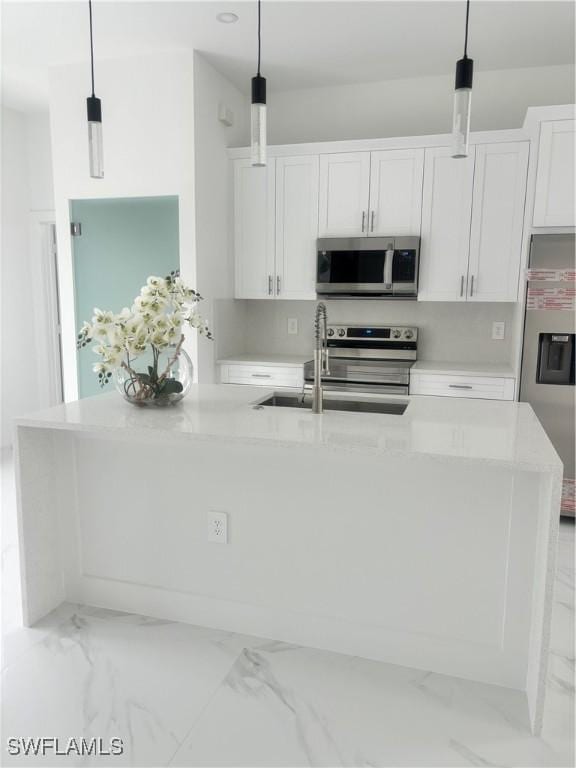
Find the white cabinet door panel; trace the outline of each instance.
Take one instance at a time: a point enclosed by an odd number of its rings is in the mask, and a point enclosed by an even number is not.
[[[318,235],[318,202],[319,156],[276,158],[276,276],[275,289],[277,298],[286,299],[315,299],[316,240]]]
[[[528,142],[485,144],[477,146],[475,168],[469,266],[468,299],[476,301],[504,301],[513,302],[517,300],[520,268],[528,157]]]
[[[234,239],[235,261],[235,298],[272,298],[274,290],[275,266],[274,262],[275,178],[275,163],[273,159],[266,167],[252,167],[250,159],[241,159],[234,162]]]
[[[321,237],[361,236],[367,233],[368,217],[370,166],[370,152],[352,152],[320,155],[320,213],[319,232]]]
[[[429,148],[425,152],[424,184],[423,188],[419,299],[431,301],[466,301],[468,264],[474,171],[474,158],[473,149],[468,158],[457,159],[451,158],[451,149],[447,147]]]
[[[575,137],[576,121],[572,120],[545,121],[541,124],[535,201],[533,216],[534,227],[576,226],[575,197]]]
[[[395,235],[419,236],[421,225],[423,171],[424,165],[424,149],[408,149],[406,150],[388,150],[371,153],[370,188],[370,214],[367,231],[370,236]]]

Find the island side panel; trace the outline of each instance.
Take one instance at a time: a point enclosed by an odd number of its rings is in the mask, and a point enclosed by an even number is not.
[[[532,732],[538,736],[542,730],[548,666],[553,598],[557,553],[562,487],[562,469],[539,476],[538,496],[540,513],[536,544],[533,590],[533,602],[527,683],[526,687]]]
[[[372,444],[349,450],[332,434],[333,443],[312,448],[196,439],[163,441],[158,435],[137,442],[84,435],[76,437],[82,562],[77,593],[85,602],[314,646],[525,690],[531,596],[526,587],[533,578],[536,513],[521,516],[513,503],[519,480],[512,469],[488,463],[371,451]],[[212,510],[228,512],[229,544],[208,543],[208,515]]]

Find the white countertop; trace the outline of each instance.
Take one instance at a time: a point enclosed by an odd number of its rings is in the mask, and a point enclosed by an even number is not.
[[[404,415],[390,415],[328,411],[319,417],[304,409],[273,407],[257,409],[251,407],[272,395],[272,390],[246,386],[194,385],[185,400],[171,408],[139,408],[125,402],[116,391],[49,409],[18,419],[17,424],[23,426],[100,433],[121,433],[128,438],[149,439],[160,438],[222,440],[229,442],[265,442],[281,446],[321,446],[326,449],[419,455],[491,463],[535,471],[560,471],[563,465],[530,406],[524,403],[452,398],[419,397],[410,399]]]
[[[306,355],[270,354],[264,353],[247,353],[229,356],[217,360],[218,364],[258,364],[274,366],[302,367],[307,362],[313,359],[313,353]]]
[[[515,373],[511,366],[504,363],[470,363],[417,360],[411,369],[412,373],[426,373],[444,375],[460,375],[484,377],[498,377],[515,378]]]

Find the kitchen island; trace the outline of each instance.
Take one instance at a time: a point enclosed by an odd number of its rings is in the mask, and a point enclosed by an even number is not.
[[[562,465],[530,406],[519,403],[422,397],[411,398],[403,415],[328,411],[319,417],[304,409],[258,406],[274,394],[259,387],[200,385],[178,406],[170,409],[135,408],[114,393],[67,404],[20,419],[17,426],[17,470],[24,623],[31,625],[66,600],[267,637],[456,676],[521,691],[532,730],[541,728]],[[213,514],[227,513],[227,542],[213,541]]]

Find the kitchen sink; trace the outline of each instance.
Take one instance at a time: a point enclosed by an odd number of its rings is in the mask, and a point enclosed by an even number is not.
[[[339,399],[324,395],[323,406],[325,411],[340,411],[402,415],[408,406],[408,402],[404,401],[363,400]],[[270,397],[254,406],[255,408],[270,407],[284,407],[308,410],[312,409],[312,396],[307,396],[275,393]]]

